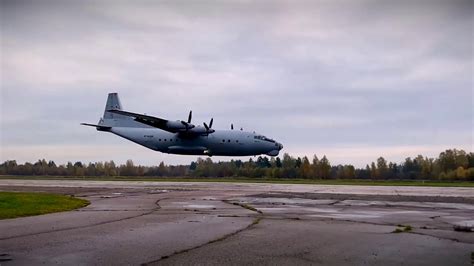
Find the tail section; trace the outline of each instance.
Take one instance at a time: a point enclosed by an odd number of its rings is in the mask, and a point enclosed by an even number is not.
[[[119,98],[118,93],[109,93],[108,96],[104,112],[103,119],[117,119],[124,118],[124,116],[117,114],[112,113],[107,111],[113,109],[118,110],[122,110],[122,106]]]
[[[109,112],[109,110],[122,110],[122,106],[119,98],[118,93],[109,93],[108,96],[103,116],[100,120],[98,124],[104,127],[148,127],[137,122],[131,117],[120,114]]]

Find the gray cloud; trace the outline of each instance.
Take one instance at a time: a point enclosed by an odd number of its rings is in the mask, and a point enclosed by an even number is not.
[[[81,121],[97,121],[102,112],[106,94],[111,91],[118,91],[126,109],[176,119],[185,118],[189,109],[194,111],[196,121],[206,121],[214,116],[217,128],[227,128],[230,123],[264,133],[285,143],[285,151],[299,155],[326,154],[334,156],[334,162],[353,162],[360,166],[382,154],[396,161],[419,151],[433,156],[444,148],[455,147],[472,150],[473,26],[472,1],[258,1],[201,2],[179,1],[69,1],[1,1],[1,85],[2,159],[34,160],[44,157],[61,161],[74,160],[124,160],[128,158],[147,164],[163,160],[168,163],[187,162],[196,158],[165,155],[151,152],[115,137],[78,126]],[[339,155],[345,149],[349,152],[346,157]]]

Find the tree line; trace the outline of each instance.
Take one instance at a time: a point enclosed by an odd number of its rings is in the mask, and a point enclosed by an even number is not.
[[[213,162],[211,158],[199,158],[188,165],[166,165],[162,162],[157,165],[149,166],[135,165],[132,160],[127,160],[125,164],[117,165],[113,161],[88,163],[78,162],[58,165],[53,161],[39,160],[34,163],[19,164],[14,160],[7,160],[0,165],[0,175],[37,175],[60,176],[110,176],[155,177],[186,177],[201,178],[212,177],[282,178],[317,179],[407,179],[438,180],[469,180],[474,181],[474,153],[455,149],[449,149],[440,153],[437,158],[430,158],[420,155],[413,158],[409,157],[400,163],[388,162],[382,157],[362,168],[357,168],[350,164],[340,165],[332,165],[326,155],[320,158],[315,155],[310,159],[306,157],[293,157],[286,153],[281,157],[272,157],[260,156],[255,159],[251,158],[247,161],[237,160]]]

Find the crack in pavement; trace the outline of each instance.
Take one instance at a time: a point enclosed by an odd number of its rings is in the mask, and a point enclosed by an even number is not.
[[[262,212],[258,210],[253,210],[239,204],[234,204],[227,200],[222,200],[222,202],[229,204],[235,205],[240,207],[246,209],[259,213],[260,216],[254,219],[250,224],[245,227],[225,235],[216,239],[214,239],[203,244],[186,249],[178,251],[176,251],[172,254],[163,256],[155,260],[143,263],[140,265],[144,266],[168,259],[173,256],[185,253],[217,242],[223,241],[246,230],[250,229],[254,226],[258,224],[264,217]]]

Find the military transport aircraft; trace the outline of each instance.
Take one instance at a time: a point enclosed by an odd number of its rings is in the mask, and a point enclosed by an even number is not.
[[[249,132],[241,130],[234,130],[231,124],[231,130],[218,130],[212,129],[213,119],[210,120],[209,125],[203,122],[203,126],[196,126],[191,123],[192,115],[192,111],[190,111],[187,121],[172,121],[143,114],[134,113],[122,110],[121,104],[117,93],[109,93],[103,117],[98,124],[80,123],[83,125],[95,127],[99,131],[103,131],[110,132],[153,150],[171,154],[221,156],[247,156],[264,154],[276,157],[284,146],[274,140],[253,132]]]

